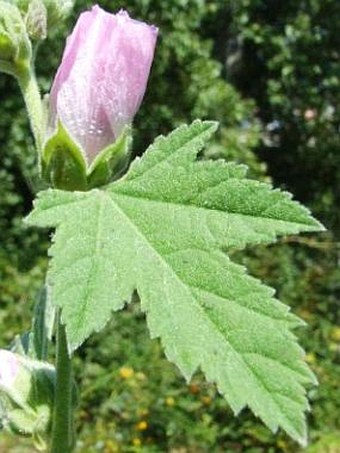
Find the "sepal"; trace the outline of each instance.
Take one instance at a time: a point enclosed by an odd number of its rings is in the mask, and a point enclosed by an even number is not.
[[[98,154],[92,163],[88,171],[88,185],[89,189],[101,186],[107,184],[120,176],[126,169],[130,159],[132,139],[131,127],[126,127],[122,134],[120,136],[117,141],[107,147]]]
[[[54,135],[50,137],[43,148],[41,159],[42,176],[48,184],[55,188],[68,191],[84,191],[107,184],[118,178],[126,168],[129,162],[132,139],[131,128],[127,126],[117,141],[102,150],[96,157],[90,166],[87,166],[86,160],[80,148],[60,122]]]
[[[56,188],[69,191],[78,190],[83,191],[87,189],[86,162],[84,157],[79,147],[71,138],[63,125],[59,122],[55,134],[49,138],[44,147],[41,158],[42,176],[49,184]]]

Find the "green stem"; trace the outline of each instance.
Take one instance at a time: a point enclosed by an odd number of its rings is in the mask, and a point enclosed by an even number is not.
[[[52,432],[51,453],[71,453],[74,446],[74,432],[73,409],[72,392],[73,384],[71,359],[68,353],[66,335],[64,326],[61,322],[59,314],[58,320],[57,333],[56,366],[56,370],[57,374],[55,399],[52,426]]]
[[[33,68],[29,69],[16,74],[18,82],[24,98],[30,121],[31,127],[35,140],[36,146],[39,152],[41,151],[45,126],[44,120],[45,121],[43,109],[43,105],[37,81]]]

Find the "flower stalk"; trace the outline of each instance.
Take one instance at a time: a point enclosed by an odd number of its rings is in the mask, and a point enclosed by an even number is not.
[[[22,71],[16,74],[19,85],[25,102],[30,122],[31,128],[35,141],[36,147],[39,153],[42,149],[45,126],[45,120],[43,110],[43,105],[37,80],[33,68]]]

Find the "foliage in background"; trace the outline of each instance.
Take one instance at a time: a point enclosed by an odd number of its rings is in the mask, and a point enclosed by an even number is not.
[[[229,2],[233,9],[232,40],[238,43],[230,56],[226,48],[226,75],[243,93],[254,98],[259,109],[259,116],[265,124],[266,139],[260,153],[269,164],[270,172],[278,181],[287,185],[301,201],[307,202],[313,210],[339,238],[340,230],[340,210],[333,207],[340,205],[340,143],[339,138],[340,116],[340,42],[337,19],[340,15],[340,3],[335,0],[307,0],[300,2],[293,0],[284,1],[243,0],[238,3]],[[235,56],[238,52],[239,56],[239,64],[235,64]],[[257,83],[248,83],[254,79]]]
[[[336,0],[277,1],[173,0],[129,0],[123,5],[131,14],[160,26],[161,37],[146,98],[135,122],[135,150],[137,154],[156,136],[196,117],[220,120],[221,126],[217,141],[206,151],[209,156],[222,157],[249,164],[253,174],[267,178],[265,160],[276,183],[283,183],[309,206],[330,229],[320,244],[320,236],[299,238],[299,243],[284,243],[236,257],[257,275],[277,289],[279,298],[307,321],[308,327],[298,332],[308,353],[307,359],[319,378],[320,387],[311,392],[312,408],[310,419],[312,452],[323,453],[331,446],[340,449],[339,433],[340,313],[339,232],[340,151],[338,138],[339,120],[335,109],[339,103],[339,51],[337,25],[340,3]],[[85,376],[82,386],[82,411],[78,424],[83,442],[82,451],[130,451],[161,452],[183,447],[194,453],[210,451],[297,452],[297,447],[284,435],[274,436],[248,413],[235,420],[223,399],[217,396],[215,388],[204,383],[199,374],[187,388],[175,368],[164,360],[157,342],[148,339],[139,311],[136,307],[117,316],[102,334],[92,338],[80,352],[77,365]],[[24,231],[20,219],[30,210],[34,186],[32,158],[33,148],[17,87],[11,79],[1,75],[0,80],[1,203],[0,214],[1,345],[6,345],[9,339],[24,328],[30,313],[32,299],[42,280],[42,272],[38,267],[45,254],[46,237],[35,230]],[[38,59],[41,87],[47,92],[49,79],[57,67],[71,18],[40,50]],[[122,6],[121,1],[99,1],[101,6],[114,11]],[[74,17],[92,1],[77,1]]]

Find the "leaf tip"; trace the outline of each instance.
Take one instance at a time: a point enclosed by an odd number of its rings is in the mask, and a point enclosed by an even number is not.
[[[194,121],[193,124],[198,123],[205,125],[209,130],[210,128],[212,133],[213,133],[217,130],[219,126],[219,122],[218,121],[210,120],[198,120],[198,119]]]

